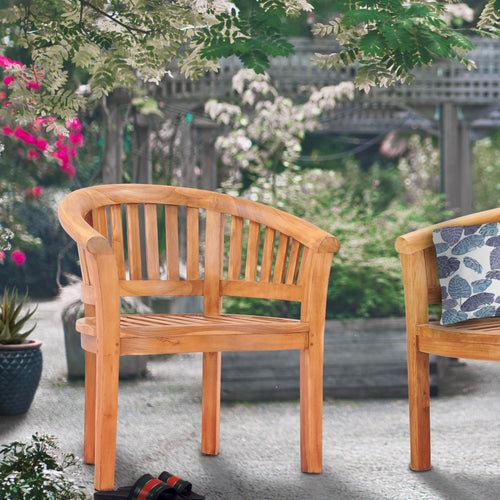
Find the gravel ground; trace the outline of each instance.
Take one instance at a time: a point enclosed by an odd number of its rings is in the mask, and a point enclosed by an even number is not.
[[[299,444],[299,405],[297,401],[272,403],[222,403],[220,455],[206,458],[200,454],[201,408],[201,354],[190,354],[154,358],[148,362],[148,377],[137,381],[123,381],[120,388],[116,478],[116,487],[131,484],[143,473],[159,474],[164,469],[191,481],[196,492],[205,493],[207,500],[351,499],[430,499],[475,500],[500,498],[500,432],[496,421],[500,412],[499,384],[500,363],[471,361],[453,363],[440,385],[440,395],[431,401],[433,452],[433,470],[423,473],[409,471],[409,439],[406,399],[326,400],[324,407],[324,470],[319,476],[300,473]],[[44,368],[41,383],[32,406],[25,416],[0,418],[0,445],[16,439],[24,440],[36,432],[51,434],[57,437],[63,451],[81,456],[83,452],[83,383],[67,383],[63,335],[56,302],[41,302],[36,315],[38,324],[35,336],[43,341]],[[91,495],[93,491],[93,467],[82,464],[75,473]]]

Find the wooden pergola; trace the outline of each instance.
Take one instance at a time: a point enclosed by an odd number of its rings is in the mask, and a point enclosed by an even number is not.
[[[476,38],[474,42],[475,48],[469,56],[477,65],[476,69],[469,71],[461,65],[447,61],[416,70],[416,81],[411,85],[400,85],[389,88],[373,88],[369,93],[357,92],[354,101],[339,105],[330,118],[323,120],[323,132],[361,132],[367,134],[380,134],[382,130],[432,130],[439,136],[441,153],[441,187],[447,198],[449,207],[459,214],[471,213],[472,207],[472,161],[471,146],[473,138],[481,137],[491,128],[500,127],[500,40]],[[298,94],[304,85],[326,86],[353,79],[354,68],[323,70],[311,63],[314,53],[328,53],[333,51],[331,40],[294,39],[295,54],[287,58],[276,58],[272,60],[269,72],[281,94],[293,96]],[[236,71],[241,68],[241,64],[235,57],[222,61],[220,73],[211,73],[195,81],[187,80],[177,74],[160,88],[162,99],[195,108],[210,98],[232,100],[231,80]],[[197,120],[194,124],[203,151],[201,157],[202,171],[211,172],[209,165],[202,165],[214,161],[214,154],[210,150],[213,143],[214,125],[207,120]]]

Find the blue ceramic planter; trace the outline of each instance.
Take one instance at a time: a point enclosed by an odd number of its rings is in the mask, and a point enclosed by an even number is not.
[[[40,380],[42,369],[42,361],[41,342],[36,340],[31,340],[23,344],[15,345],[0,345],[0,415],[18,415],[27,412],[32,402]]]

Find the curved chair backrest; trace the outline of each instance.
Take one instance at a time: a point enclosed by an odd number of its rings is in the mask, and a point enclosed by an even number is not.
[[[296,217],[265,205],[219,193],[177,187],[153,185],[102,185],[75,191],[65,198],[59,208],[60,219],[64,228],[78,243],[84,285],[83,302],[93,303],[91,274],[87,262],[88,253],[113,251],[117,267],[121,296],[205,295],[205,313],[216,313],[220,308],[220,298],[226,295],[267,298],[303,302],[307,295],[303,277],[311,274],[311,253],[334,252],[339,248],[339,241],[327,233]]]

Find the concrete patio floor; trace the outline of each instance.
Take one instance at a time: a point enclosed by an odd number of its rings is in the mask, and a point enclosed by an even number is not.
[[[352,499],[436,499],[467,500],[496,499],[500,497],[500,363],[468,361],[452,364],[440,386],[440,395],[431,400],[433,454],[433,470],[423,473],[409,471],[409,441],[407,401],[403,399],[326,400],[324,406],[324,467],[322,475],[311,475],[300,473],[299,444],[299,401],[271,403],[223,403],[221,413],[221,445],[218,457],[203,457],[200,452],[201,408],[201,354],[189,354],[158,358],[148,361],[148,377],[135,381],[122,381],[120,389],[116,477],[116,487],[131,484],[143,473],[157,474],[166,470],[191,481],[195,491],[205,494],[207,500]],[[67,383],[63,333],[56,302],[41,302],[36,315],[38,326],[34,337],[43,340],[44,366],[41,383],[29,413],[16,417],[0,417],[0,444],[26,439],[36,432],[56,435],[63,451],[83,455],[83,383]],[[93,467],[82,464],[77,471],[79,480],[88,487],[89,496],[93,491]]]

